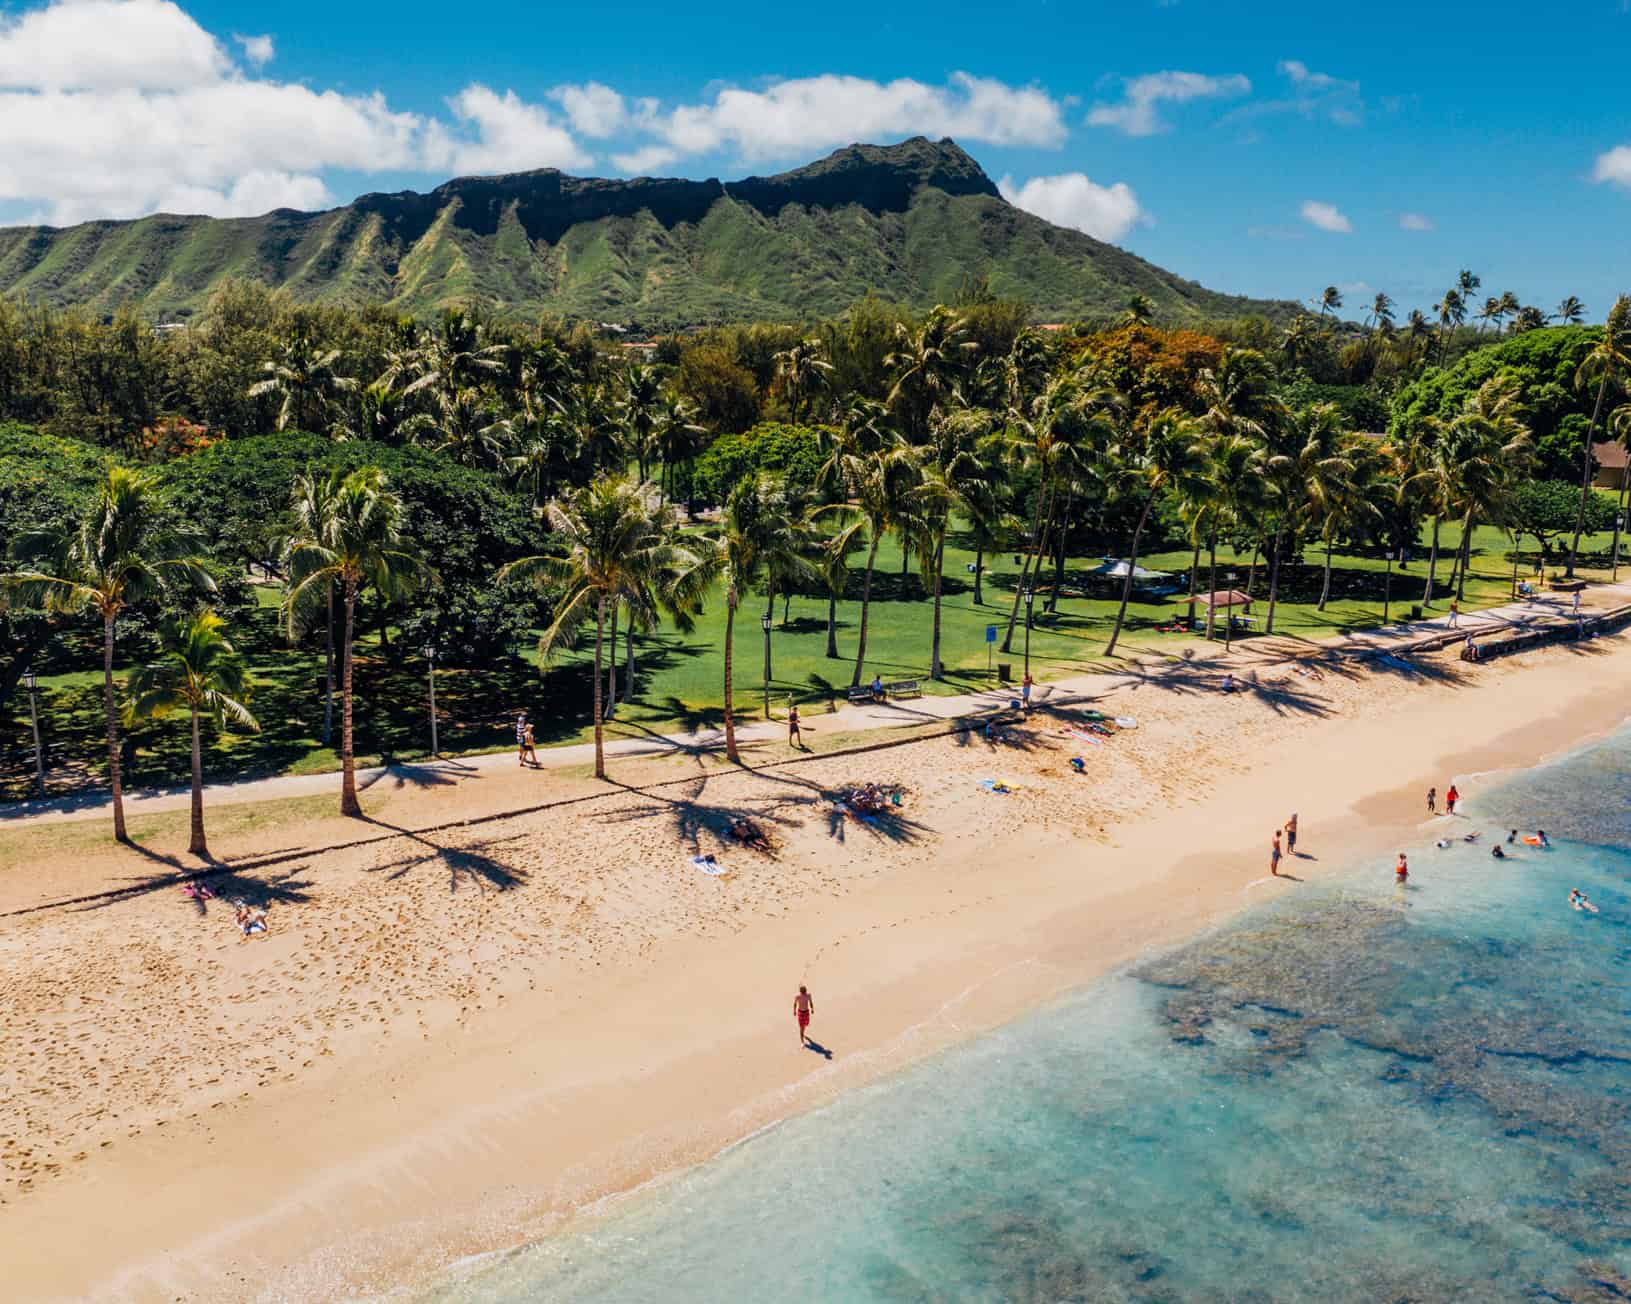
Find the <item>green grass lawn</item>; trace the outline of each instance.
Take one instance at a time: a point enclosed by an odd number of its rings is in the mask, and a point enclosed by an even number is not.
[[[258,609],[230,632],[252,667],[261,734],[207,735],[206,771],[211,780],[336,769],[337,751],[322,744],[322,659],[319,652],[289,649],[278,628],[276,590],[260,588]],[[477,670],[440,670],[437,685],[442,750],[454,754],[503,748],[513,736],[512,712],[523,705],[533,716],[541,743],[564,743],[590,737],[590,653],[585,649],[558,657],[541,676],[531,646],[506,663]],[[724,604],[714,601],[688,636],[670,628],[636,640],[638,678],[634,700],[619,703],[618,728],[662,732],[720,721]],[[947,677],[924,691],[958,693],[987,685],[988,656],[1022,674],[1025,635],[1021,616],[1010,654],[999,651],[1019,572],[1012,552],[988,558],[982,605],[974,603],[970,553],[955,539],[946,549],[942,655]],[[356,747],[361,762],[424,756],[429,748],[426,668],[416,649],[384,648],[373,631],[357,645]],[[826,658],[825,599],[794,596],[789,609],[778,599],[772,633],[771,701],[778,714],[793,694],[815,718],[829,701],[842,701],[852,676],[858,628],[860,574],[839,609],[839,660]],[[1310,547],[1300,564],[1283,568],[1275,632],[1317,640],[1381,622],[1385,563],[1380,557],[1336,553],[1332,601],[1319,612],[1320,555]],[[82,669],[41,678],[41,713],[55,792],[102,781],[105,768],[98,642],[88,628]],[[865,677],[926,679],[930,648],[930,607],[915,571],[902,577],[899,548],[891,538],[880,549],[870,619]],[[1101,559],[1071,558],[1056,615],[1042,613],[1052,568],[1045,568],[1030,645],[1032,671],[1041,680],[1100,666],[1117,607],[1116,595],[1077,596],[1079,579]],[[178,718],[139,725],[132,781],[137,785],[185,782],[189,767],[185,720]],[[735,699],[739,715],[758,715],[763,703],[763,596],[745,602],[735,629]],[[1501,531],[1481,527],[1475,533],[1466,604],[1468,610],[1507,601],[1511,578],[1510,542]],[[1183,594],[1132,603],[1119,652],[1180,652],[1201,638],[1156,631],[1187,610]],[[0,797],[26,796],[33,766],[25,694],[8,701]],[[1401,620],[1422,597],[1427,549],[1418,548],[1405,571],[1394,570],[1392,616]],[[1219,587],[1244,587],[1251,557],[1219,553]],[[1439,610],[1443,610],[1457,531],[1446,526],[1441,539]],[[1143,556],[1141,564],[1158,570],[1188,570],[1188,550]],[[1266,610],[1267,574],[1260,563],[1253,589],[1259,623]],[[619,696],[625,692],[622,637],[618,638]],[[1607,554],[1607,535],[1589,540],[1590,550]],[[998,645],[984,641],[991,624],[998,625]]]

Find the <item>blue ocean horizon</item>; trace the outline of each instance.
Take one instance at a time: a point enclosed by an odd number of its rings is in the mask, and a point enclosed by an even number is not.
[[[1631,1286],[1631,730],[1468,797],[1468,818],[1443,819],[1411,846],[1412,881],[1396,886],[1388,858],[1300,886],[1209,934],[1133,966],[1003,1028],[783,1124],[558,1236],[493,1257],[449,1279],[429,1297],[450,1304],[535,1301],[914,1300],[1271,1301],[1627,1300]],[[1549,852],[1514,843],[1504,861],[1489,854],[1511,827],[1550,834]],[[1583,889],[1601,913],[1572,910],[1570,889]],[[1304,846],[1339,860],[1305,821]]]

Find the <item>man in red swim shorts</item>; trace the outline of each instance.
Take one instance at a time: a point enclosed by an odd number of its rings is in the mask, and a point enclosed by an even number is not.
[[[808,1044],[807,1030],[814,1010],[813,1001],[805,986],[801,985],[793,1003],[793,1011],[798,1025],[801,1045]]]

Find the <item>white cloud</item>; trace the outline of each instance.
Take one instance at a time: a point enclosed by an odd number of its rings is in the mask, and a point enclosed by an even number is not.
[[[1428,216],[1415,212],[1406,211],[1399,214],[1399,225],[1401,229],[1414,232],[1427,232],[1435,229],[1435,224]]]
[[[1104,241],[1117,241],[1137,224],[1149,220],[1131,188],[1121,182],[1105,186],[1095,183],[1081,172],[1035,177],[1016,187],[1011,177],[1005,175],[999,183],[999,191],[1010,203],[1057,225],[1079,230]]]
[[[43,8],[32,9],[10,18],[0,14],[0,89],[166,89],[221,80],[231,72],[231,60],[218,41],[169,0],[60,0]]]
[[[333,206],[334,198],[320,177],[279,172],[255,171],[238,178],[229,188],[177,187],[159,201],[159,211],[181,214],[205,213],[220,217],[254,216],[279,208],[313,211]]]
[[[561,85],[550,91],[547,97],[558,103],[566,114],[573,130],[586,137],[600,139],[613,136],[630,125],[634,118],[622,95],[610,87],[594,82],[579,85]],[[650,113],[655,107],[655,101],[638,101],[635,110]]]
[[[1324,231],[1335,233],[1351,233],[1352,227],[1351,221],[1333,205],[1325,202],[1310,200],[1302,204],[1299,211],[1302,218],[1310,224]]]
[[[679,159],[679,152],[670,147],[663,145],[648,145],[630,152],[613,155],[611,161],[618,170],[629,175],[654,175],[669,167]]]
[[[1360,92],[1360,83],[1311,70],[1303,61],[1292,59],[1278,62],[1277,71],[1290,83],[1289,95],[1244,106],[1231,116],[1248,118],[1291,112],[1310,119],[1324,118],[1343,126],[1357,126],[1363,124],[1366,106]]]
[[[465,126],[462,134],[451,131],[438,121],[427,124],[423,155],[426,166],[462,173],[498,173],[547,167],[580,168],[592,163],[592,156],[580,148],[567,129],[542,107],[525,102],[508,90],[502,96],[485,86],[474,83],[446,102],[455,116]]]
[[[833,74],[776,82],[761,90],[723,88],[709,101],[646,114],[641,124],[680,157],[730,148],[746,159],[786,158],[853,142],[920,134],[1004,145],[1056,146],[1065,139],[1061,102],[1038,87],[1017,87],[959,72],[938,88],[908,78],[885,82]]]
[[[1191,72],[1163,71],[1132,78],[1125,83],[1124,99],[1120,103],[1095,105],[1086,118],[1087,125],[1113,127],[1131,136],[1148,136],[1168,129],[1168,124],[1160,117],[1159,106],[1163,103],[1186,103],[1197,99],[1233,97],[1251,92],[1251,82],[1243,75],[1213,76]]]
[[[1593,173],[1593,180],[1597,182],[1607,182],[1631,189],[1631,145],[1619,145],[1601,154],[1596,158]]]
[[[274,58],[275,48],[273,37],[269,34],[255,35],[243,35],[235,34],[234,39],[243,50],[246,59],[254,66],[259,68]]]

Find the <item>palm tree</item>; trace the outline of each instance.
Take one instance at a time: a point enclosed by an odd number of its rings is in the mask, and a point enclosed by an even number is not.
[[[1343,297],[1337,286],[1327,286],[1322,292],[1319,299],[1319,313],[1322,318],[1329,312],[1333,313],[1341,308],[1343,304]]]
[[[339,482],[337,477],[308,474],[297,478],[292,497],[293,527],[291,536],[314,536],[328,512],[332,511],[331,494]],[[325,682],[322,742],[327,747],[332,739],[334,680],[335,668],[333,586],[332,582],[325,586],[323,597],[325,640]],[[286,547],[287,537],[278,540]]]
[[[1452,421],[1446,434],[1454,469],[1454,503],[1461,516],[1461,543],[1452,579],[1459,599],[1464,598],[1473,529],[1481,521],[1498,521],[1511,492],[1529,465],[1532,450],[1528,431],[1521,423],[1520,391],[1514,378],[1496,375],[1467,400],[1463,412]]]
[[[1152,324],[1154,316],[1154,304],[1149,297],[1141,293],[1133,293],[1126,302],[1121,321],[1122,326],[1142,326]]]
[[[826,357],[824,345],[818,337],[810,337],[774,354],[774,379],[788,402],[795,420],[801,422],[817,389],[825,385],[833,367]]]
[[[663,487],[665,496],[671,499],[675,491],[675,468],[692,460],[700,450],[706,431],[696,420],[697,412],[695,406],[682,399],[671,398],[660,414],[654,436],[654,443],[663,468]]]
[[[24,567],[6,579],[28,604],[59,612],[95,611],[102,621],[105,721],[115,838],[128,841],[122,801],[121,764],[113,673],[116,622],[128,608],[180,583],[212,593],[215,585],[204,569],[194,541],[164,525],[156,483],[144,474],[124,467],[112,467],[83,517],[61,528],[35,530],[18,537],[12,554]]]
[[[1281,352],[1287,370],[1295,370],[1305,365],[1315,354],[1318,346],[1315,319],[1300,313],[1287,326],[1281,338]]]
[[[1522,304],[1514,292],[1508,290],[1502,292],[1499,301],[1500,310],[1497,316],[1496,321],[1498,329],[1503,320],[1507,317],[1514,317],[1521,312]]]
[[[1331,422],[1319,421],[1310,428],[1321,436],[1317,442],[1306,445],[1300,478],[1304,494],[1303,508],[1312,522],[1318,522],[1324,555],[1321,591],[1316,610],[1324,611],[1329,601],[1335,534],[1351,513],[1363,507],[1365,501],[1356,491],[1354,477],[1356,469],[1354,439],[1344,428],[1339,409]]]
[[[952,511],[972,501],[977,512],[985,503],[993,473],[993,463],[983,455],[992,442],[992,415],[984,409],[961,407],[945,410],[937,407],[931,414],[929,442],[920,452],[921,483],[916,494],[916,514],[921,534],[920,565],[924,582],[932,593],[932,619],[930,677],[937,681],[944,677],[940,656],[943,564],[946,535]]]
[[[506,344],[489,342],[486,325],[459,308],[446,309],[433,332],[411,331],[409,346],[389,353],[389,365],[378,381],[408,396],[430,389],[449,394],[491,383],[502,375],[510,348]]]
[[[126,721],[162,717],[179,708],[189,711],[191,742],[191,824],[189,854],[208,856],[204,825],[200,725],[200,715],[208,715],[222,731],[230,722],[257,733],[261,727],[244,704],[249,690],[246,666],[222,632],[224,623],[217,613],[206,610],[164,626],[161,631],[161,661],[137,668],[130,678]]]
[[[624,377],[622,392],[617,403],[617,411],[622,423],[624,443],[637,459],[639,480],[646,481],[648,461],[656,452],[656,438],[662,419],[664,408],[660,373],[652,366],[629,367]]]
[[[1332,403],[1318,403],[1288,414],[1285,420],[1272,432],[1265,467],[1268,485],[1275,497],[1275,525],[1270,562],[1269,607],[1264,631],[1272,633],[1287,531],[1299,529],[1310,495],[1310,483],[1324,480],[1334,485],[1348,464],[1341,444],[1344,432],[1341,411]]]
[[[462,465],[480,469],[494,469],[504,464],[514,435],[512,420],[500,416],[486,396],[474,389],[449,390],[437,388],[432,397],[433,411],[417,413],[400,424],[398,432],[410,438],[425,437],[423,441]]]
[[[1485,325],[1492,323],[1498,325],[1500,319],[1504,314],[1501,299],[1497,296],[1489,296],[1476,316],[1480,323],[1479,331],[1481,335]]]
[[[1593,380],[1597,380],[1597,391],[1591,418],[1583,440],[1581,496],[1565,575],[1573,578],[1585,517],[1586,503],[1591,492],[1592,446],[1607,394],[1611,385],[1617,390],[1623,387],[1631,373],[1631,298],[1620,294],[1609,311],[1600,340],[1581,362],[1575,376],[1575,386],[1582,389]]]
[[[819,577],[828,594],[827,633],[826,655],[828,659],[840,659],[836,638],[837,603],[845,594],[850,574],[849,559],[859,547],[867,523],[863,517],[853,514],[847,522],[841,522],[835,533],[825,540],[815,562]]]
[[[760,475],[741,481],[727,498],[720,535],[715,544],[714,568],[724,578],[727,607],[724,652],[724,721],[727,756],[733,763],[739,761],[734,725],[733,686],[733,647],[735,614],[745,594],[762,574],[774,567],[784,574],[809,574],[807,529],[790,507],[784,489],[768,476]]]
[[[538,641],[540,666],[560,648],[570,646],[592,616],[595,624],[593,675],[593,720],[596,778],[605,778],[602,689],[607,615],[621,602],[643,612],[660,600],[673,612],[684,613],[694,610],[713,574],[709,556],[677,542],[677,522],[652,485],[604,475],[566,497],[550,501],[544,515],[563,550],[560,554],[531,556],[508,564],[497,573],[500,581],[516,577],[549,589],[555,597],[555,616]]]
[[[1176,409],[1168,409],[1154,416],[1143,431],[1128,430],[1119,445],[1111,449],[1111,463],[1127,491],[1142,497],[1142,506],[1130,540],[1127,568],[1115,625],[1104,655],[1112,656],[1122,631],[1133,582],[1142,535],[1155,502],[1162,493],[1174,489],[1182,490],[1189,480],[1201,473],[1205,450],[1199,439],[1200,427],[1194,420]]]
[[[1545,327],[1547,319],[1546,315],[1541,308],[1530,305],[1523,305],[1518,308],[1511,327],[1511,333],[1516,334]]]
[[[402,530],[405,508],[378,467],[366,467],[348,473],[331,472],[328,484],[318,489],[309,476],[297,479],[294,494],[296,509],[309,502],[321,505],[317,514],[298,521],[288,547],[290,586],[284,600],[284,620],[291,637],[305,627],[335,586],[341,593],[343,617],[341,648],[341,814],[354,817],[362,815],[355,784],[353,717],[355,608],[358,594],[370,586],[384,599],[408,592],[426,576],[427,569],[419,557],[403,545]]]
[[[1394,320],[1394,302],[1389,295],[1383,292],[1377,292],[1373,300],[1370,316],[1374,333],[1385,324],[1391,326]]]
[[[1261,439],[1230,433],[1215,436],[1207,450],[1205,473],[1210,507],[1209,554],[1209,593],[1217,593],[1217,541],[1221,526],[1231,522],[1237,526],[1248,524],[1262,502],[1266,455],[1265,447]],[[1212,639],[1216,604],[1209,604],[1205,638]],[[1225,628],[1232,634],[1232,625]]]
[[[859,400],[851,409],[843,429],[827,437],[828,455],[817,479],[838,493],[842,501],[825,510],[843,516],[858,515],[866,521],[869,539],[864,578],[856,658],[851,687],[859,687],[864,666],[872,584],[878,547],[884,534],[892,528],[907,533],[912,495],[920,481],[920,472],[909,445],[883,424],[884,408],[867,400]]]
[[[1461,269],[1458,274],[1456,285],[1456,289],[1461,302],[1465,305],[1470,305],[1476,292],[1481,288],[1481,277],[1466,269]]]
[[[1466,313],[1465,302],[1460,292],[1453,288],[1446,291],[1444,296],[1434,309],[1439,321],[1439,358],[1442,366],[1447,350],[1449,331],[1454,327],[1459,327],[1465,320]]]
[[[1585,307],[1580,299],[1572,294],[1565,297],[1559,304],[1552,317],[1564,325],[1575,325],[1583,321],[1585,313]]]
[[[267,378],[249,386],[247,397],[281,396],[276,425],[279,432],[293,427],[317,433],[328,431],[330,424],[330,415],[339,404],[339,395],[357,390],[357,379],[337,375],[336,366],[341,356],[341,349],[319,349],[305,330],[299,330],[284,344],[280,359],[264,361],[261,368]]]
[[[925,441],[930,414],[936,405],[946,403],[957,380],[979,346],[968,338],[966,320],[959,314],[937,304],[915,331],[903,322],[896,324],[896,348],[884,361],[896,376],[886,401],[889,408],[900,416],[902,432],[913,445]]]

